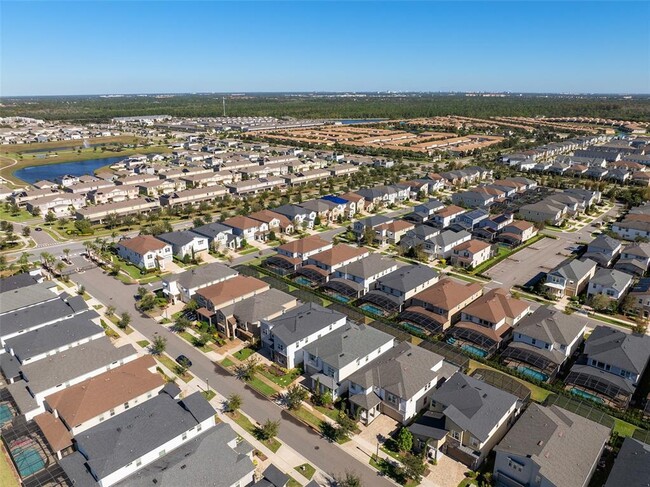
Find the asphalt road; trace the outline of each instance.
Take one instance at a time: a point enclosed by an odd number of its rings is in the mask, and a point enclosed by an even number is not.
[[[192,361],[191,371],[198,377],[204,380],[214,389],[224,396],[234,393],[241,395],[243,399],[243,411],[260,423],[269,418],[273,420],[282,420],[278,438],[301,454],[309,461],[331,475],[338,475],[348,471],[354,472],[361,477],[364,485],[383,487],[394,486],[390,481],[380,476],[366,464],[362,463],[336,445],[329,442],[291,417],[280,407],[257,394],[219,367],[214,365],[206,356],[183,340],[160,325],[154,320],[139,313],[135,308],[136,285],[126,285],[103,273],[101,269],[95,268],[73,276],[74,281],[84,286],[88,292],[106,305],[114,305],[119,313],[126,311],[133,315],[131,326],[151,341],[155,334],[167,338],[167,353],[173,357],[184,354]]]

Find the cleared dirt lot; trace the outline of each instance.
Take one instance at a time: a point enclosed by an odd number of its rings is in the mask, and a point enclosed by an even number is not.
[[[503,287],[509,288],[515,285],[525,285],[540,273],[545,273],[570,256],[570,251],[565,249],[570,244],[566,241],[562,239],[557,239],[545,238],[517,252],[510,257],[502,261],[485,273],[498,284]]]

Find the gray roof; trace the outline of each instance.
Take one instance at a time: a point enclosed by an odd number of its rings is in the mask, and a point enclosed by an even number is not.
[[[608,251],[612,253],[621,247],[621,243],[619,240],[615,239],[604,234],[601,234],[588,244],[587,252],[597,251],[603,249]]]
[[[615,386],[629,395],[632,395],[636,389],[632,382],[619,375],[611,373],[602,369],[588,365],[576,363],[570,369],[571,373],[578,374],[589,377],[594,384],[601,384],[605,383]]]
[[[235,276],[239,273],[226,265],[218,262],[212,262],[214,263],[204,264],[178,274],[173,274],[163,280],[170,281],[176,281],[181,286],[186,289],[190,289],[201,288],[214,282],[221,281]]]
[[[605,485],[605,487],[648,487],[650,484],[650,445],[629,437],[624,440]]]
[[[412,290],[428,281],[438,277],[439,273],[429,266],[418,264],[416,265],[406,265],[380,278],[378,282],[383,286],[405,292]]]
[[[52,322],[70,316],[88,311],[88,307],[86,302],[82,296],[69,297],[66,293],[62,293],[59,298],[41,303],[6,314],[2,317],[2,327],[0,331],[0,336],[4,336],[35,327],[43,324]]]
[[[274,465],[272,463],[264,470],[263,474],[264,478],[268,480],[273,486],[278,487],[284,487],[289,481],[289,476],[281,471]]]
[[[371,327],[350,322],[344,326],[308,344],[304,349],[308,353],[318,356],[326,363],[339,369],[369,354],[380,347],[387,346],[393,342],[393,336]]]
[[[326,328],[342,319],[347,318],[343,314],[311,302],[309,302],[287,312],[281,316],[270,321],[272,333],[286,344],[293,343]]]
[[[435,402],[444,406],[444,413],[451,421],[483,442],[489,439],[490,433],[517,403],[518,399],[516,396],[476,379],[458,372],[442,384],[433,394],[431,398]]]
[[[127,410],[77,435],[76,440],[79,450],[83,452],[92,471],[102,478],[114,472],[164,444],[217,413],[207,402],[200,392],[195,392],[186,398],[177,401],[166,394],[161,394]],[[213,455],[209,464],[213,467],[217,456]]]
[[[425,438],[430,438],[438,440],[442,439],[447,435],[447,431],[445,429],[445,421],[444,414],[431,411],[426,411],[411,424],[408,428],[414,436]]]
[[[0,293],[11,291],[36,284],[38,282],[37,277],[33,276],[29,273],[25,272],[26,273],[21,273],[11,276],[0,279]]]
[[[589,283],[598,284],[604,287],[613,289],[617,291],[622,291],[629,286],[632,280],[632,276],[624,272],[614,269],[599,268]]]
[[[455,232],[451,230],[446,230],[432,239],[436,244],[445,247],[452,244],[458,243],[461,239],[465,239],[471,236],[466,230],[462,230],[459,232]]]
[[[35,410],[38,406],[37,402],[27,389],[27,383],[23,380],[19,380],[15,382],[7,385],[7,389],[10,393],[20,412],[22,414]]]
[[[57,295],[50,290],[57,285],[51,281],[44,281],[44,282],[9,291],[0,293],[0,315],[19,309],[57,298]]]
[[[387,223],[393,222],[395,220],[392,218],[390,218],[383,215],[374,215],[358,220],[357,223],[361,224],[365,227],[371,227],[373,228],[380,225]]]
[[[288,304],[296,300],[294,296],[288,294],[274,288],[270,289],[261,293],[220,309],[219,312],[226,316],[236,316],[239,321],[247,323],[256,323],[273,315],[282,312]]]
[[[114,347],[108,337],[103,337],[92,341],[22,366],[22,371],[32,392],[37,393],[51,388],[57,385],[71,380],[93,371],[100,369],[131,356],[137,353],[132,345],[125,345],[119,348]]]
[[[386,271],[391,268],[395,267],[398,263],[392,258],[376,253],[372,253],[366,257],[341,267],[336,272],[348,274],[366,279]]]
[[[590,358],[596,359],[607,364],[619,367],[625,370],[641,374],[645,369],[650,358],[650,336],[625,333],[607,326],[599,325],[593,331],[585,343],[584,353]]]
[[[195,233],[200,236],[209,238],[213,239],[222,233],[232,234],[233,229],[221,223],[216,222],[197,227],[192,229],[191,232]]]
[[[9,353],[0,353],[0,371],[6,380],[9,381],[12,379],[18,378],[20,375],[20,362],[14,356]]]
[[[59,459],[59,464],[62,468],[75,487],[97,487],[98,483],[90,473],[86,466],[85,459],[81,453],[76,451],[60,460]]]
[[[523,335],[552,344],[555,343],[568,346],[579,334],[583,333],[585,327],[587,323],[586,319],[576,314],[568,315],[558,309],[547,306],[540,306],[537,310],[523,318],[514,328],[513,333],[520,333]]]
[[[188,244],[196,238],[200,238],[202,237],[190,231],[175,231],[157,235],[156,237],[160,240],[173,246],[183,246]]]
[[[309,200],[297,205],[308,210],[317,212],[317,213],[329,211],[331,207],[324,201],[316,199],[318,200]]]
[[[424,224],[419,224],[421,225],[416,225],[414,229],[407,231],[406,235],[411,236],[411,235],[419,238],[425,240],[429,239],[436,236],[440,234],[440,229]]]
[[[604,443],[608,440],[610,432],[609,428],[555,406],[548,408],[532,403],[522,415],[495,449],[499,453],[512,454],[531,458],[540,468],[540,473],[554,485],[565,487],[583,487],[591,474],[594,463],[598,461]]]
[[[597,266],[596,262],[590,259],[578,260],[580,259],[574,259],[566,263],[562,263],[548,273],[551,274],[557,274],[569,280],[576,282],[584,278],[591,270]]]
[[[274,212],[278,213],[287,217],[292,220],[299,215],[303,215],[307,216],[311,211],[296,205],[292,204],[286,204],[273,209]]]
[[[380,387],[391,393],[404,399],[408,399],[412,397],[429,383],[433,381],[439,376],[438,372],[431,370],[443,361],[442,357],[425,349],[406,342],[402,342],[397,345],[348,377],[350,381],[362,386],[366,389],[372,386]]]
[[[636,256],[642,258],[650,258],[650,243],[637,243],[629,245],[623,248],[622,252]]]
[[[104,329],[90,320],[100,317],[95,311],[89,311],[79,315],[18,335],[6,340],[6,346],[23,362],[33,357],[88,338],[99,333],[104,333]]]

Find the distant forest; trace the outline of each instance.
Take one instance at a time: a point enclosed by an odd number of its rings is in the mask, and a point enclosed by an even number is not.
[[[650,121],[650,96],[637,95],[631,98],[616,95],[606,96],[532,95],[499,97],[467,96],[460,94],[414,94],[405,96],[385,95],[352,96],[346,97],[328,95],[268,94],[253,95],[226,95],[226,111],[228,116],[265,116],[307,118],[381,118],[389,119],[455,115],[478,117],[501,116],[584,116],[643,121]],[[102,121],[121,116],[165,114],[187,117],[218,116],[223,115],[222,96],[215,94],[195,94],[163,97],[149,96],[97,97],[99,96],[11,98],[0,98],[0,117],[11,116],[25,116],[49,120],[62,120],[86,122]]]

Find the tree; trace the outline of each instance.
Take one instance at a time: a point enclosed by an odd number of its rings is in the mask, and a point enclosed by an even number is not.
[[[362,483],[360,477],[356,474],[347,470],[344,475],[334,476],[334,482],[337,487],[362,487]]]
[[[192,342],[195,347],[199,347],[199,348],[204,346],[208,343],[212,336],[208,333],[202,333],[192,339]]]
[[[185,375],[190,365],[189,360],[184,357],[177,361],[175,369],[176,374],[181,376]]]
[[[276,233],[272,230],[269,233],[268,237],[269,241],[276,241],[277,239]]]
[[[176,321],[173,326],[172,328],[174,332],[180,333],[184,331],[191,326],[191,322],[188,318],[184,316],[180,316]]]
[[[150,350],[153,355],[161,355],[165,351],[167,343],[167,339],[157,334],[153,339],[152,343],[150,347]]]
[[[155,294],[151,293],[152,292],[147,292],[138,302],[138,308],[144,312],[152,310],[156,307],[157,301]]]
[[[623,314],[628,316],[636,312],[636,306],[637,302],[633,295],[628,294],[623,300],[620,306],[621,310]]]
[[[339,438],[347,437],[356,427],[356,422],[345,413],[344,412],[340,412],[337,418],[338,430],[338,434]]]
[[[74,224],[76,230],[82,235],[88,235],[93,233],[92,225],[91,224],[89,220],[85,219],[80,219],[82,220],[76,220]]]
[[[410,452],[413,446],[413,436],[409,429],[403,426],[400,430],[396,441],[399,451],[404,452]]]
[[[131,316],[128,312],[123,312],[120,316],[119,321],[118,319],[117,326],[121,329],[126,329],[131,322],[132,319]]]
[[[31,265],[30,261],[29,260],[29,254],[25,252],[23,252],[17,261],[17,263],[21,271],[22,272],[26,272],[30,269]]]
[[[296,384],[288,388],[287,392],[284,398],[287,406],[289,410],[296,410],[300,408],[303,401],[307,399],[308,395],[307,390],[300,385]]]
[[[57,219],[55,214],[50,210],[45,216],[45,222],[49,224],[55,223]]]
[[[280,424],[280,422],[267,419],[260,427],[256,428],[256,435],[259,440],[263,441],[267,441],[276,436],[277,436]]]
[[[139,299],[143,298],[147,293],[148,292],[147,288],[143,286],[139,286],[137,289],[137,294],[136,294],[138,298]]]
[[[415,455],[411,453],[407,453],[401,460],[404,467],[404,472],[406,476],[418,482],[422,479],[422,477],[426,470],[426,466],[423,460],[422,456]]]
[[[29,237],[31,233],[31,231],[30,227],[26,226],[24,228],[23,226],[22,235],[25,237]]]
[[[197,310],[200,307],[195,299],[190,299],[187,303],[183,309],[184,311],[188,311],[192,312]]]
[[[235,367],[235,374],[238,379],[248,382],[248,381],[252,380],[255,374],[259,369],[260,366],[256,357],[251,357],[245,362]]]
[[[648,324],[643,318],[639,317],[638,317],[635,324],[632,329],[633,333],[638,334],[645,335],[647,331],[648,325]]]
[[[82,296],[86,293],[86,290],[84,285],[80,285],[78,289],[78,293],[81,297]]]
[[[205,225],[205,221],[200,217],[196,217],[193,221],[193,226],[195,227],[199,227]]]
[[[108,305],[106,309],[106,314],[107,316],[111,316],[115,314],[116,308],[114,305]]]
[[[68,248],[64,248],[63,251],[64,257],[65,255],[65,260],[69,262],[70,261],[69,259],[71,250]]]
[[[604,311],[610,308],[612,300],[606,296],[602,294],[595,294],[591,299],[591,306],[597,311]]]
[[[239,395],[234,393],[229,395],[224,403],[224,408],[226,412],[236,413],[241,407],[243,402],[243,398]]]

